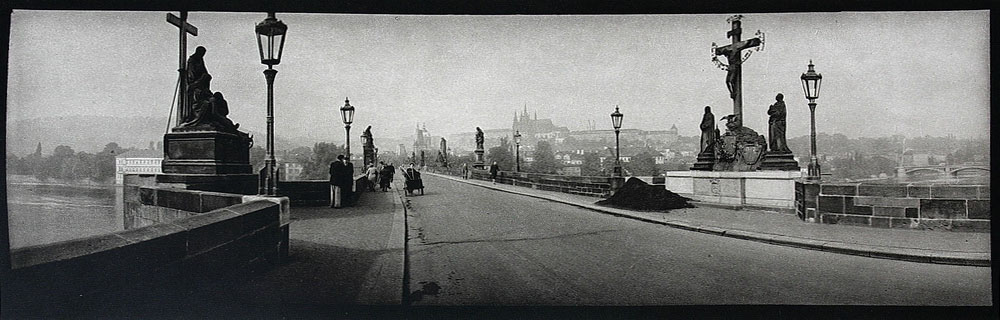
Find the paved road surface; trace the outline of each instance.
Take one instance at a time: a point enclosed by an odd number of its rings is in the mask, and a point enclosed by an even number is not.
[[[990,268],[926,264],[837,254],[772,245],[693,232],[617,217],[543,200],[500,192],[425,175],[426,195],[408,197],[410,208],[408,214],[409,300],[412,305],[659,305],[682,304],[796,304],[989,305],[992,300]]]

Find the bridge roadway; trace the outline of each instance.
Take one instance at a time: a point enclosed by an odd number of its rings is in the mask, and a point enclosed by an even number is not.
[[[861,257],[772,245],[676,229],[528,197],[490,190],[425,174],[426,195],[408,197],[408,241],[409,303],[414,306],[433,305],[660,305],[683,304],[832,304],[891,305],[987,305],[991,304],[990,268],[930,264]]]

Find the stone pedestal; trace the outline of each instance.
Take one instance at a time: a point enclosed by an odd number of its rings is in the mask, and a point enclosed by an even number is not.
[[[258,174],[157,174],[155,177],[155,186],[195,190],[217,192],[249,195],[258,194]]]
[[[476,157],[475,161],[473,165],[473,168],[480,169],[485,169],[484,152],[485,151],[481,149],[477,149],[473,152],[475,152]]]
[[[717,172],[693,171],[670,171],[666,173],[665,187],[671,191],[704,203],[752,207],[773,208],[789,212],[794,208],[795,193],[793,183],[803,175],[798,171],[766,171],[744,172]]]
[[[791,152],[767,152],[764,156],[760,169],[765,170],[795,171],[799,171],[800,167]]]
[[[695,164],[689,170],[706,171],[712,171],[716,158],[710,147],[709,149],[702,152],[697,155],[697,160]]]
[[[249,163],[249,150],[252,142],[245,135],[225,132],[211,131],[178,132],[174,131],[164,135],[164,159],[162,163],[162,171],[167,174],[249,174],[253,176],[252,167]]]
[[[249,161],[249,150],[253,141],[244,133],[240,132],[233,133],[216,131],[194,130],[188,131],[176,128],[164,135],[164,159],[162,163],[163,174],[155,175],[155,184],[159,186],[196,190],[242,194],[257,194],[258,176],[253,171]]]

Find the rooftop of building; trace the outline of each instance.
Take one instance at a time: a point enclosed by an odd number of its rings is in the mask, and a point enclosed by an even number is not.
[[[163,158],[163,151],[159,150],[145,149],[139,149],[137,150],[130,150],[122,153],[116,156],[116,158]]]

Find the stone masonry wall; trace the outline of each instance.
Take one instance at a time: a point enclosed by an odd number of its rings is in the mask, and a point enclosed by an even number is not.
[[[910,184],[830,183],[800,182],[795,183],[796,211],[801,218],[823,223],[843,223],[888,228],[939,229],[989,232],[991,219],[990,206],[990,187],[986,185],[932,185]]]
[[[126,185],[123,187],[124,203],[124,213],[125,229],[130,229],[148,226],[194,216],[203,213],[237,204],[242,203],[242,195],[225,193],[198,191],[172,188]]]

